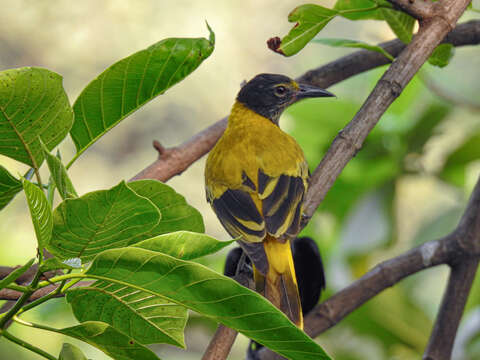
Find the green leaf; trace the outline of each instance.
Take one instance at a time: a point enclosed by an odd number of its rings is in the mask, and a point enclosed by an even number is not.
[[[68,343],[65,343],[62,345],[62,349],[59,355],[59,360],[88,360],[78,347]]]
[[[155,205],[149,200],[138,195],[123,182],[110,189],[92,192],[75,199],[66,199],[55,209],[53,217],[54,226],[52,238],[46,247],[50,252],[62,259],[78,257],[87,262],[103,250],[126,246],[138,235],[149,232],[159,221],[161,216]]]
[[[180,231],[172,233],[165,234],[149,239],[137,243],[132,246],[170,255],[179,259],[190,260],[214,253],[235,242],[235,240],[227,241],[219,241],[207,235],[185,231]]]
[[[336,39],[332,38],[326,39],[314,39],[313,42],[322,44],[335,47],[363,48],[364,49],[377,52],[387,57],[390,61],[394,61],[394,57],[381,47],[379,46],[369,44],[361,41],[357,41],[346,39]]]
[[[62,76],[43,68],[24,68],[12,69],[0,72],[0,131],[2,135],[0,139],[0,153],[38,169],[43,160],[43,153],[40,146],[39,139],[43,141],[48,149],[52,149],[64,139],[73,124],[73,112],[62,84]]]
[[[357,0],[338,0],[335,4],[334,9],[338,11],[341,16],[346,18],[350,20],[365,20],[369,19],[376,20],[384,20],[379,8],[376,6],[380,5],[383,7],[391,7],[391,5],[385,1]]]
[[[76,326],[57,330],[56,331],[63,334],[83,341],[99,349],[116,360],[158,360],[159,358],[150,350],[146,347],[138,343],[133,339],[122,333],[105,323],[97,321],[89,321]]]
[[[139,195],[148,199],[161,211],[162,218],[158,225],[153,228],[148,232],[138,236],[130,242],[133,243],[162,234],[182,230],[197,232],[204,232],[204,226],[201,214],[194,208],[188,204],[183,196],[175,192],[175,190],[169,186],[156,180],[141,180],[128,183],[128,186]]]
[[[339,13],[335,10],[329,9],[318,5],[310,4],[305,4],[296,8],[289,14],[288,19],[289,22],[296,22],[295,26],[290,31],[281,41],[280,45],[272,49],[276,52],[286,56],[291,56],[299,52],[309,41],[315,37],[318,32],[326,26],[328,22],[334,18]]]
[[[476,133],[449,155],[445,161],[444,167],[440,177],[458,186],[463,186],[465,181],[465,168],[469,163],[480,159],[480,134]]]
[[[406,43],[410,43],[413,33],[413,28],[415,23],[415,19],[409,15],[401,11],[394,10],[392,9],[382,8],[381,13],[384,18],[394,33],[402,42]]]
[[[448,65],[455,53],[455,47],[451,44],[447,43],[445,44],[441,44],[436,47],[431,55],[427,61],[432,65],[442,68]]]
[[[210,39],[200,38],[171,38],[163,40],[116,63],[103,72],[84,89],[74,104],[75,121],[70,133],[77,149],[77,156],[122,120],[146,103],[162,93],[186,77],[198,67],[212,52],[214,48],[214,35],[209,27]]]
[[[4,278],[0,280],[0,290],[4,288],[13,282],[26,272],[32,265],[33,264],[35,259],[33,258],[28,262],[24,265],[14,270],[10,273]]]
[[[12,200],[15,195],[23,189],[21,182],[10,174],[4,167],[0,165],[0,210],[2,209]]]
[[[52,178],[59,193],[62,199],[73,198],[78,197],[78,196],[69,177],[64,165],[58,157],[52,155],[45,145],[41,142],[42,147]]]
[[[321,347],[299,329],[281,312],[262,296],[242,286],[233,280],[217,273],[198,263],[185,261],[160,253],[138,248],[129,247],[109,250],[96,256],[85,275],[102,280],[111,281],[159,296],[189,308],[224,324],[229,327],[238,331],[290,359],[329,359]]]
[[[166,343],[185,348],[184,338],[183,334],[187,319],[187,309],[181,306],[149,293],[143,292],[131,287],[116,284],[109,282],[96,282],[94,287],[82,287],[68,291],[67,300],[71,305],[76,318],[81,322],[98,320],[107,323],[117,330],[143,344]]]
[[[50,239],[51,239],[53,226],[52,211],[51,207],[43,191],[39,187],[24,179],[23,182],[23,186],[27,200],[38,243],[39,250],[43,249]]]

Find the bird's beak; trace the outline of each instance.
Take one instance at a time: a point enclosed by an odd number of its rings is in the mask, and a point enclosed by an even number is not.
[[[328,91],[324,89],[317,87],[305,84],[299,84],[299,89],[296,94],[296,101],[307,98],[322,97],[336,97],[335,95]]]

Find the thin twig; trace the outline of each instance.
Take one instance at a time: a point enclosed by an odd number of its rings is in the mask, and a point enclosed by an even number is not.
[[[226,359],[231,350],[236,338],[238,332],[225,326],[221,324],[217,329],[206,350],[201,360],[222,360]]]
[[[423,357],[424,360],[450,360],[456,334],[475,276],[479,262],[479,258],[471,258],[473,259],[463,260],[451,268],[451,272],[448,284],[446,288],[440,309],[428,344]]]

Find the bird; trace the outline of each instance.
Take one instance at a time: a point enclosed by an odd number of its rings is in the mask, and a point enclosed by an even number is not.
[[[287,107],[301,100],[309,98],[336,96],[326,90],[312,85],[299,83],[285,75],[264,73],[256,76],[242,86],[231,109],[226,130],[209,153],[205,168],[205,187],[207,200],[223,226],[232,238],[236,239],[253,264],[253,274],[256,291],[262,294],[274,305],[286,314],[289,319],[303,330],[303,320],[301,303],[292,255],[291,242],[299,232],[303,213],[303,203],[308,186],[309,174],[308,165],[301,147],[292,136],[280,129],[279,124],[280,116]]]

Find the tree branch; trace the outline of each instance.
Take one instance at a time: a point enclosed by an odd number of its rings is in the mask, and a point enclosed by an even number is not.
[[[473,259],[464,260],[451,268],[451,272],[449,280],[431,336],[423,357],[424,360],[450,360],[457,330],[475,277],[479,262],[479,258],[471,258]]]
[[[430,56],[434,49],[455,26],[457,20],[462,15],[470,1],[466,0],[445,0],[438,3],[443,11],[436,12],[429,18],[424,18],[418,32],[384,74],[355,116],[333,141],[326,154],[312,175],[304,206],[303,227],[307,223],[345,166],[361,148],[365,139],[387,109]],[[319,323],[309,324],[310,314],[305,318],[305,331],[313,336],[319,335],[320,328],[324,330],[332,326],[349,313],[387,287],[391,286],[403,278],[426,267],[436,265],[435,260],[447,261],[454,251],[441,252],[445,257],[440,256],[426,259],[421,249],[430,249],[434,256],[437,250],[445,249],[459,234],[457,232],[454,237],[447,237],[441,242],[433,243],[436,247],[430,248],[432,243],[427,243],[397,258],[388,261],[379,265],[345,290],[338,293],[313,311],[312,317],[317,317]],[[280,357],[268,349],[262,349],[261,359],[277,359]],[[473,216],[467,213],[466,218]],[[478,183],[476,190],[480,192]],[[476,196],[474,191],[472,198]]]
[[[180,145],[169,149],[163,149],[158,159],[130,180],[147,179],[156,179],[164,182],[181,173],[210,150],[223,133],[227,124],[227,118],[223,118]],[[364,50],[360,50],[313,70],[307,72],[295,80],[300,82],[326,88],[350,77],[389,63],[388,59],[380,53]],[[480,20],[473,20],[457,26],[443,41],[450,43],[455,46],[475,45],[480,43]],[[407,45],[397,39],[380,44],[388,52],[396,58]]]
[[[311,177],[311,185],[308,190],[304,207],[305,219],[304,225],[309,220],[345,166],[361,148],[367,136],[393,101],[400,95],[406,85],[425,62],[437,46],[447,34],[458,18],[464,11],[469,2],[468,0],[456,1],[449,0],[445,2],[451,10],[444,17],[434,18],[423,25],[407,47],[392,64],[379,81],[367,99],[353,119],[337,136]],[[445,23],[445,18],[449,18],[449,23]],[[449,6],[453,3],[457,6]]]
[[[32,294],[29,299],[29,302],[36,300],[54,291],[58,288],[58,285],[52,284],[39,289]],[[5,289],[0,290],[0,300],[9,300],[14,301],[19,299],[22,294],[22,292],[17,291],[5,288]],[[87,286],[91,285],[94,281],[80,281],[71,287]],[[65,296],[65,294],[60,293],[55,297],[61,297]]]
[[[201,360],[225,360],[230,352],[235,340],[238,333],[237,331],[220,324],[217,329],[206,350]]]
[[[408,14],[418,20],[424,20],[422,19],[432,18],[435,16],[436,8],[435,4],[429,0],[386,0],[394,6],[394,8],[398,9]]]

